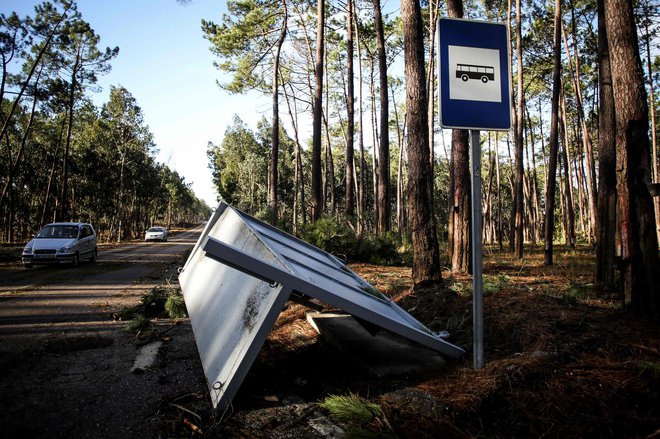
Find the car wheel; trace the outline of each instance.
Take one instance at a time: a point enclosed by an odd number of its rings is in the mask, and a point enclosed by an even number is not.
[[[487,83],[488,81],[488,77],[484,76],[481,79],[481,80],[483,83]]]
[[[71,263],[71,267],[76,268],[74,267],[78,267],[79,263],[79,255],[77,254],[75,254],[73,258]]]
[[[24,268],[29,269],[33,267],[33,264],[31,263],[25,263],[24,266]]]
[[[468,77],[466,74],[463,74],[461,77],[462,81],[466,82],[466,80],[467,82],[469,78]]]

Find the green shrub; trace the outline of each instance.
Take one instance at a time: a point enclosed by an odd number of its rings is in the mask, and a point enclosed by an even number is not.
[[[144,331],[150,328],[151,323],[150,319],[140,315],[136,315],[135,318],[130,321],[127,325],[125,329],[130,332],[139,332]]]
[[[346,396],[331,395],[326,398],[319,404],[321,408],[327,411],[332,419],[345,425],[346,429],[345,433],[346,437],[351,439],[358,438],[389,438],[396,437],[393,433],[389,424],[386,420],[382,408],[378,405],[356,395],[350,394]]]
[[[377,236],[366,234],[359,236],[345,223],[323,216],[319,221],[305,225],[300,234],[300,238],[313,245],[342,259],[357,262],[363,262],[380,265],[401,265],[410,266],[412,262],[412,255],[409,242],[394,232],[389,232],[383,235]]]
[[[660,364],[650,361],[640,361],[638,364],[639,367],[643,372],[646,371],[653,375],[656,378],[660,377]]]
[[[164,306],[165,311],[170,318],[180,318],[187,317],[187,311],[185,303],[183,296],[180,291],[176,290],[171,292],[168,296]]]
[[[187,311],[183,297],[179,289],[171,286],[164,287],[155,287],[144,294],[139,304],[134,307],[126,309],[121,314],[123,320],[129,320],[125,328],[126,331],[135,333],[139,344],[147,343],[156,339],[159,337],[159,332],[152,324],[151,319],[159,317],[162,318],[181,318],[187,316]]]
[[[468,297],[472,295],[472,283],[463,283],[459,281],[454,281],[449,284],[448,288],[459,296]]]
[[[567,293],[567,295],[572,297],[577,300],[586,300],[594,297],[593,290],[593,284],[571,284]]]
[[[382,410],[380,406],[356,395],[350,394],[346,396],[336,395],[331,395],[324,399],[320,404],[321,407],[329,412],[330,416],[336,421],[350,423],[354,422],[359,423],[366,423],[372,420],[374,417],[382,415]]]
[[[397,233],[393,232],[387,232],[386,234],[377,236],[364,236],[359,239],[354,260],[359,261],[380,265],[404,265],[409,266],[412,262],[412,255],[409,247]]]
[[[355,252],[356,242],[357,238],[355,232],[344,223],[340,222],[328,217],[323,217],[315,222],[306,224],[302,229],[301,234],[301,238],[307,242],[321,249],[338,257],[346,260],[351,259]]]
[[[511,280],[510,277],[505,274],[499,274],[494,276],[490,275],[483,275],[483,294],[486,295],[498,292],[499,291],[506,286],[509,285]]]
[[[134,307],[124,310],[121,317],[126,320],[133,319],[137,316],[148,318],[179,318],[187,316],[187,311],[185,305],[180,289],[169,286],[164,288],[157,286],[146,292],[143,296],[139,304]]]

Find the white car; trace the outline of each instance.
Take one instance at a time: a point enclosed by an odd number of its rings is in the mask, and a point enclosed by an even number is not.
[[[145,241],[150,241],[157,240],[163,242],[167,241],[168,234],[167,230],[163,227],[152,227],[145,232]]]
[[[69,264],[75,267],[81,260],[89,260],[94,263],[97,258],[97,237],[92,225],[85,223],[64,222],[49,224],[43,227],[33,239],[27,243],[22,252],[22,263],[27,269],[36,264]]]

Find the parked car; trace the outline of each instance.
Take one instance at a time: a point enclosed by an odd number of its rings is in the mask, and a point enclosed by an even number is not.
[[[145,241],[152,241],[157,240],[163,242],[167,242],[168,233],[167,229],[163,227],[150,227],[145,233]]]
[[[66,222],[48,224],[43,227],[35,237],[27,243],[22,252],[22,262],[26,268],[30,268],[35,264],[69,264],[76,267],[81,260],[89,260],[94,263],[97,258],[97,237],[93,227],[89,223]]]

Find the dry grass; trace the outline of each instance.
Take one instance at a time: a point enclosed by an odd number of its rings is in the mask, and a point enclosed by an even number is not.
[[[447,407],[444,416],[408,410],[400,404],[386,404],[393,425],[406,426],[396,431],[402,437],[431,437],[439,435],[454,437],[647,437],[660,428],[660,351],[660,330],[656,322],[641,321],[623,313],[620,298],[615,295],[603,296],[592,290],[593,256],[588,250],[556,253],[556,266],[544,267],[542,252],[528,252],[525,260],[519,261],[506,254],[493,253],[485,257],[485,284],[491,283],[491,289],[485,288],[484,315],[486,367],[480,371],[471,368],[471,355],[463,362],[456,363],[445,373],[430,377],[414,387],[434,397]],[[453,340],[459,344],[471,340],[471,277],[443,273],[450,288],[442,291],[405,292],[392,296],[426,325],[449,320],[462,313],[461,326],[453,328],[464,335]],[[392,277],[392,268],[353,266],[354,270],[388,291],[387,283]],[[400,276],[408,278],[409,270],[401,269]]]

